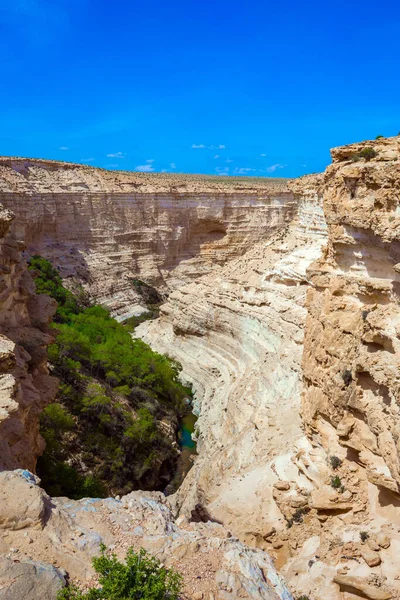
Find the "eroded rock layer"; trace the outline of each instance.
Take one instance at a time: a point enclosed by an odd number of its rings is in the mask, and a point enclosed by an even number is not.
[[[0,201],[18,215],[14,227],[18,237],[25,240],[30,254],[39,253],[51,260],[65,278],[77,278],[97,301],[110,305],[115,315],[131,315],[139,299],[131,280],[139,277],[165,291],[209,271],[211,267],[244,253],[248,248],[291,220],[295,211],[295,202],[285,180],[272,179],[224,178],[194,176],[112,172],[79,165],[49,161],[0,158]]]
[[[162,352],[168,352],[180,360],[184,368],[183,375],[192,382],[196,392],[197,432],[199,456],[179,491],[176,500],[181,512],[188,515],[200,505],[249,543],[265,547],[273,529],[286,529],[286,523],[273,498],[273,484],[281,478],[290,477],[307,487],[307,479],[299,474],[295,463],[297,454],[312,449],[301,427],[300,411],[302,342],[306,311],[304,304],[308,285],[306,269],[319,256],[326,240],[326,228],[315,178],[308,178],[309,194],[294,191],[299,201],[299,217],[285,230],[256,245],[242,257],[229,262],[221,269],[173,292],[163,307],[159,320],[141,325],[138,330],[144,339]]]
[[[44,407],[54,396],[56,388],[56,380],[48,374],[46,346],[53,340],[48,329],[48,324],[56,308],[56,303],[48,297],[35,295],[33,282],[28,272],[26,263],[22,257],[23,244],[8,233],[14,217],[12,212],[0,206],[0,469],[22,467],[34,470],[37,458],[43,449],[43,441],[39,434],[39,416]]]

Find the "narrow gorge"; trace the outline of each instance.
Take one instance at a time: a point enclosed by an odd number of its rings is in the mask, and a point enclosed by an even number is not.
[[[232,600],[236,598],[338,600],[399,598],[400,502],[399,421],[400,137],[350,145],[332,150],[332,163],[324,173],[288,180],[113,172],[60,162],[0,157],[1,288],[0,517],[0,590],[12,589],[8,598],[54,598],[66,579],[87,584],[94,577],[90,561],[103,541],[121,553],[129,546],[144,547],[183,573],[185,599]],[[37,459],[45,447],[39,432],[39,414],[57,395],[57,382],[47,365],[46,350],[54,335],[49,325],[57,304],[45,295],[37,295],[25,262],[34,255],[44,256],[58,270],[65,286],[108,308],[119,322],[146,314],[149,308],[141,292],[144,285],[159,295],[159,315],[136,326],[133,335],[182,364],[181,380],[193,387],[197,457],[177,492],[166,498],[162,493],[137,491],[115,498],[73,500],[49,497],[39,486],[35,473]]]

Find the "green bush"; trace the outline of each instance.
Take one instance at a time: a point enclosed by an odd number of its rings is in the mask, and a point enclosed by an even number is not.
[[[185,399],[191,395],[191,389],[179,383],[180,364],[154,351],[140,339],[133,339],[127,329],[111,317],[108,310],[100,306],[82,307],[71,292],[63,287],[61,278],[48,261],[36,255],[30,262],[38,292],[52,295],[59,303],[56,329],[58,333],[55,341],[47,350],[53,373],[61,380],[57,402],[45,410],[41,419],[42,433],[47,445],[44,454],[38,461],[38,472],[47,491],[53,495],[68,495],[75,498],[89,493],[98,496],[107,493],[126,493],[136,488],[153,489],[159,485],[157,474],[165,463],[164,471],[173,473],[177,452],[170,440],[157,426],[157,421],[170,415],[172,421],[185,410]]]
[[[99,587],[92,588],[87,592],[80,591],[77,587],[72,586],[65,588],[58,593],[57,600],[126,600],[130,599],[151,600],[178,600],[182,585],[182,576],[174,570],[163,567],[158,559],[150,555],[142,548],[139,553],[135,553],[132,548],[128,550],[124,564],[120,562],[114,554],[106,553],[106,547],[102,544],[101,555],[92,560],[95,570],[99,575]]]
[[[341,466],[342,464],[342,460],[336,456],[332,455],[329,460],[332,468],[335,470]]]
[[[341,489],[343,486],[341,480],[339,476],[335,476],[331,477],[331,486],[335,489]]]

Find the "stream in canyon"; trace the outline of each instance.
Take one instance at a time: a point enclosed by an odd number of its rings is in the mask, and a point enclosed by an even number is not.
[[[176,491],[182,483],[187,474],[193,465],[194,458],[197,453],[197,443],[191,438],[195,430],[195,425],[198,418],[194,413],[190,411],[183,416],[180,422],[180,427],[178,433],[178,438],[180,449],[181,451],[177,462],[176,471],[173,479],[164,491],[165,495],[170,495]]]

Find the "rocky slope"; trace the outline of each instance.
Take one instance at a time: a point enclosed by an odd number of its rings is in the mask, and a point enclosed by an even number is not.
[[[165,291],[209,271],[212,266],[244,253],[249,247],[292,219],[296,205],[284,179],[221,178],[214,177],[114,172],[84,166],[52,161],[0,158],[0,203],[13,210],[17,217],[14,228],[18,237],[25,240],[30,254],[38,253],[49,259],[65,278],[77,278],[97,301],[110,305],[115,315],[127,316],[140,311],[140,300],[131,281],[139,277]]]
[[[121,498],[101,500],[91,499],[72,501],[65,498],[50,499],[38,486],[35,476],[26,471],[4,472],[0,476],[0,598],[7,600],[55,600],[57,592],[65,583],[67,574],[70,580],[89,586],[97,584],[90,558],[99,554],[101,542],[111,547],[122,560],[130,546],[137,550],[142,547],[156,556],[168,567],[179,569],[185,579],[183,599],[232,600],[237,598],[263,600],[292,600],[292,597],[266,553],[245,547],[219,524],[190,523],[182,519],[175,522],[164,496],[160,493],[133,492]]]
[[[39,416],[45,405],[54,397],[57,381],[48,374],[46,348],[52,339],[48,329],[48,324],[56,308],[56,302],[44,296],[36,296],[33,283],[21,254],[24,244],[8,233],[14,217],[13,213],[0,207],[0,468],[15,468],[21,466],[34,470],[38,456],[43,450],[43,441],[39,434]]]

